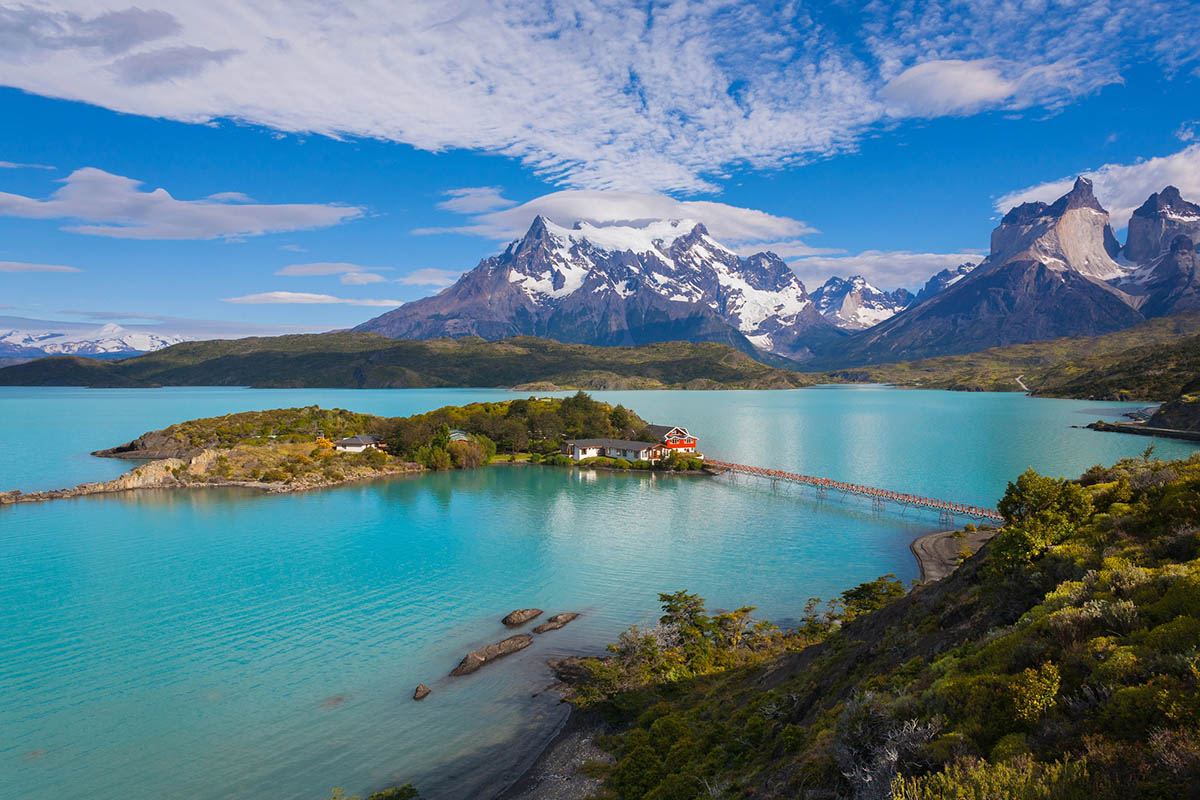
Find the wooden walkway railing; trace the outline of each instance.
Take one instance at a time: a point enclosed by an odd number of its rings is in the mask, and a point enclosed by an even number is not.
[[[904,506],[931,509],[939,512],[946,522],[958,516],[982,520],[991,523],[1003,523],[1003,518],[996,510],[978,506],[956,503],[921,496],[817,477],[707,459],[704,465],[715,470],[744,474],[816,487],[821,495],[829,489],[871,498],[877,507],[889,502]]]

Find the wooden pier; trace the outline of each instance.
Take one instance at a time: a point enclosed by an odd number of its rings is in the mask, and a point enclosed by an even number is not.
[[[749,475],[776,481],[782,481],[815,487],[821,497],[831,489],[844,495],[851,494],[871,499],[878,509],[889,503],[909,507],[934,510],[940,513],[943,522],[950,524],[958,517],[965,517],[990,523],[1003,524],[1003,517],[994,509],[940,500],[922,496],[783,471],[706,459],[704,464],[713,471]]]

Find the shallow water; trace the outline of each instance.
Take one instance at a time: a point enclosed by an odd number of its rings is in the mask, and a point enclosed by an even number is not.
[[[430,799],[483,796],[515,775],[563,713],[550,696],[529,697],[548,683],[547,656],[592,651],[630,624],[654,619],[656,592],[688,588],[723,608],[752,602],[770,619],[787,620],[813,595],[827,596],[888,571],[908,580],[917,573],[907,543],[938,526],[936,515],[876,515],[866,503],[819,502],[804,490],[774,489],[762,482],[503,466],[468,472],[402,478],[297,495],[270,496],[229,490],[143,492],[0,509],[0,797],[53,798],[84,792],[93,798],[325,798],[333,785],[360,794],[413,779]],[[1154,440],[1162,457],[1188,454],[1192,444],[1072,429],[1099,417],[1113,419],[1126,405],[1031,399],[1015,394],[965,394],[862,387],[825,387],[791,392],[611,392],[596,396],[624,403],[649,420],[690,426],[712,456],[974,503],[994,503],[1007,482],[1027,466],[1062,475],[1139,452]],[[449,404],[513,396],[496,390],[361,391],[206,389],[132,390],[0,389],[0,418],[6,419],[0,488],[46,489],[114,476],[130,464],[85,455],[178,420],[234,411],[316,403],[382,414],[405,414]],[[497,620],[510,609],[529,605],[584,615],[521,652],[464,679],[443,678],[467,650],[508,635]],[[420,704],[408,698],[419,681],[435,690]]]

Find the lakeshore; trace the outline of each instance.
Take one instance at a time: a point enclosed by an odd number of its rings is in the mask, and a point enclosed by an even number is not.
[[[615,760],[612,754],[598,745],[597,738],[614,731],[596,712],[572,709],[529,767],[514,784],[497,795],[496,800],[587,800],[601,787],[601,781],[588,764],[612,764]],[[974,554],[998,533],[998,529],[969,530],[955,529],[939,531],[918,537],[911,542],[909,549],[917,563],[922,587],[937,582],[951,575],[966,557]],[[565,695],[574,676],[567,664],[552,661],[550,665],[557,678],[556,686],[551,690]]]
[[[198,800],[244,795],[309,800],[338,785],[359,796],[412,780],[428,800],[487,797],[509,784],[553,735],[566,711],[550,693],[529,697],[551,680],[546,659],[593,652],[630,625],[657,620],[656,592],[689,588],[725,609],[752,601],[763,618],[786,621],[806,595],[827,597],[891,571],[906,582],[919,574],[908,544],[938,528],[937,514],[875,514],[870,503],[751,481],[649,480],[650,472],[524,468],[429,471],[293,494],[237,490],[119,492],[85,501],[7,506],[0,534],[8,578],[1,589],[0,684],[23,687],[0,715],[10,731],[10,781],[31,800],[77,792],[81,775],[98,797],[186,794]],[[1046,474],[1078,474],[1092,464],[1142,453],[1148,439],[1097,436],[1069,425],[1119,417],[1130,405],[844,386],[801,392],[626,392],[601,395],[652,420],[677,422],[700,434],[704,450],[735,461],[960,499],[974,504],[994,503],[1008,481],[1030,464]],[[215,389],[134,390],[0,389],[0,409],[12,424],[10,446],[24,457],[0,462],[0,487],[33,489],[112,479],[138,464],[86,455],[178,421],[244,410],[310,406],[353,408],[389,419],[449,406],[512,400],[513,395],[491,390],[334,391]],[[499,616],[526,606],[585,612],[577,621],[472,676],[437,683],[471,650],[496,641]],[[1155,439],[1159,455],[1190,453],[1187,443]],[[424,680],[434,693],[413,703],[413,687]],[[1002,444],[981,421],[1005,426]]]

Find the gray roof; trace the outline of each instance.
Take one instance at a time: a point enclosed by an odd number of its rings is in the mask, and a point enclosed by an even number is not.
[[[593,439],[571,440],[565,443],[569,445],[575,445],[581,447],[598,447],[631,450],[643,450],[655,447],[658,443],[599,438],[601,439]]]
[[[335,442],[335,445],[360,445],[375,444],[381,441],[378,437],[372,434],[361,434],[351,437],[345,438]]]
[[[647,425],[647,429],[652,435],[661,439],[663,437],[672,430],[676,428],[682,428],[682,426],[670,425],[652,425]]]

